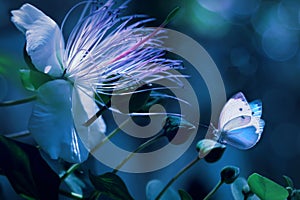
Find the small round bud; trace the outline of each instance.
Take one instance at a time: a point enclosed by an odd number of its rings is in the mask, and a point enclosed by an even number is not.
[[[227,184],[230,184],[234,182],[238,177],[240,173],[240,169],[238,167],[232,166],[227,166],[223,168],[220,174],[221,176],[221,181]]]
[[[210,163],[218,161],[222,156],[226,148],[226,146],[213,140],[209,139],[205,139],[201,140],[197,143],[196,148],[199,153],[199,155],[198,153],[199,158],[204,158],[205,160],[206,161]]]

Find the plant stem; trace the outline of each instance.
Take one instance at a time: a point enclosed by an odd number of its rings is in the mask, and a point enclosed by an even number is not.
[[[203,200],[207,200],[211,198],[220,187],[223,183],[224,182],[220,180],[217,184],[213,189],[213,191],[212,189],[209,193]]]
[[[196,158],[183,168],[171,179],[163,189],[158,195],[155,199],[155,200],[159,200],[162,196],[165,191],[170,187],[172,183],[176,181],[181,175],[189,169],[201,159],[197,156]]]
[[[105,143],[109,141],[109,139],[116,135],[116,133],[118,133],[121,129],[129,120],[130,119],[128,119],[124,121],[120,126],[115,129],[106,137],[90,151],[90,153],[94,153],[97,149],[104,145]],[[61,181],[65,180],[67,177],[80,167],[81,163],[75,163],[77,164],[73,164],[60,178]]]
[[[115,129],[106,137],[98,144],[92,149],[91,149],[90,153],[94,153],[97,150],[107,142],[120,131],[123,126],[130,120],[128,119],[126,120]]]
[[[81,164],[82,163],[75,163],[77,164],[73,164],[60,178],[61,181],[63,181],[71,174],[77,169],[78,169]]]
[[[23,130],[25,131],[22,131],[14,133],[5,134],[4,136],[10,138],[15,139],[16,138],[25,137],[30,135],[30,132],[27,130]]]
[[[135,154],[136,153],[142,150],[152,144],[164,136],[162,135],[158,135],[154,137],[142,144],[138,147],[125,158],[112,172],[112,173],[116,174],[123,165],[127,163],[129,159],[133,157]]]
[[[71,193],[63,190],[59,190],[59,194],[63,195],[67,197],[69,197],[73,199],[81,199],[79,200],[84,199],[82,195],[81,194],[77,194],[72,192]]]
[[[105,106],[103,107],[94,115],[83,124],[83,125],[87,127],[89,126],[101,116],[104,112],[105,111],[109,108]]]
[[[35,95],[31,96],[30,97],[18,100],[8,101],[4,102],[0,102],[0,107],[9,106],[20,105],[18,104],[28,103],[28,102],[36,100],[37,96]]]
[[[20,194],[21,197],[27,200],[35,200],[35,198],[28,196],[24,194]]]
[[[97,200],[101,195],[101,192],[100,192],[96,190],[92,193],[92,194],[89,199],[93,199]]]

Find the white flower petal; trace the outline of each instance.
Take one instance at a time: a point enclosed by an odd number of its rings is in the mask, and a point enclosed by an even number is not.
[[[77,134],[74,125],[72,111],[72,85],[66,81],[61,79],[48,82],[41,86],[38,90],[38,99],[34,106],[32,115],[29,122],[29,129],[36,141],[46,153],[48,153],[52,159],[56,159],[61,158],[69,162],[82,162],[88,158],[88,150],[84,146]]]
[[[84,123],[93,116],[99,110],[93,98],[94,94],[92,90],[85,89],[76,84],[75,81],[74,87],[72,99],[73,99],[72,103],[73,116],[76,129],[80,137],[86,146],[89,150],[93,149],[97,144],[99,144],[104,137],[104,134],[106,130],[106,126],[101,116],[88,127],[84,126]]]
[[[29,4],[25,4],[18,10],[13,10],[11,19],[18,29],[26,35],[26,41],[27,39],[26,48],[28,54],[31,58],[33,63],[38,70],[42,72],[48,71],[48,74],[52,76],[57,77],[61,76],[63,73],[61,62],[64,49],[64,43],[62,34],[58,26],[52,19],[47,16],[42,12],[33,6]]]

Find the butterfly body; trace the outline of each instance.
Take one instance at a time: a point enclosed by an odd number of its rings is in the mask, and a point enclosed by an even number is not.
[[[262,112],[262,101],[258,100],[248,103],[243,93],[239,92],[231,98],[229,100],[224,106],[220,115],[219,121],[218,128],[213,131],[214,136],[217,137],[218,142],[225,144],[229,144],[237,148],[242,149],[248,149],[254,146],[259,140],[261,136],[265,123],[261,118]]]

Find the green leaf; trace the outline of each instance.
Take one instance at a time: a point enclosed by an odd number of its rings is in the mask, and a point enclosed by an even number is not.
[[[185,192],[187,191],[182,190],[178,190],[178,192],[180,196],[181,200],[193,200],[193,198],[188,194],[190,193]]]
[[[90,174],[90,179],[92,183],[96,189],[98,191],[114,200],[133,200],[133,199],[128,190],[125,184],[121,178],[117,175],[109,172],[104,174],[97,176]]]
[[[174,8],[168,15],[165,21],[163,22],[166,24],[168,24],[177,14],[180,9],[181,8],[177,6],[177,7]]]
[[[288,197],[289,193],[288,192],[285,188],[269,179],[260,175],[256,173],[254,173],[248,177],[248,183],[251,190],[256,195],[263,200],[284,200]]]
[[[51,77],[46,74],[42,73],[41,72],[27,69],[20,69],[20,73],[21,79],[23,85],[27,90],[34,91],[38,89],[41,85],[49,81],[53,80]]]
[[[22,83],[25,89],[32,91],[35,91],[36,89],[32,83],[31,79],[31,75],[30,70],[21,69],[20,71],[20,75]]]
[[[285,179],[286,187],[289,187],[294,188],[294,185],[292,179],[290,177],[283,175],[284,181]]]
[[[12,140],[3,136],[0,136],[0,167],[4,175],[6,175],[12,186],[17,193],[24,196],[27,196],[38,199],[58,199],[58,192],[59,188],[60,180],[58,176],[48,165],[41,156],[39,151],[36,147]]]

